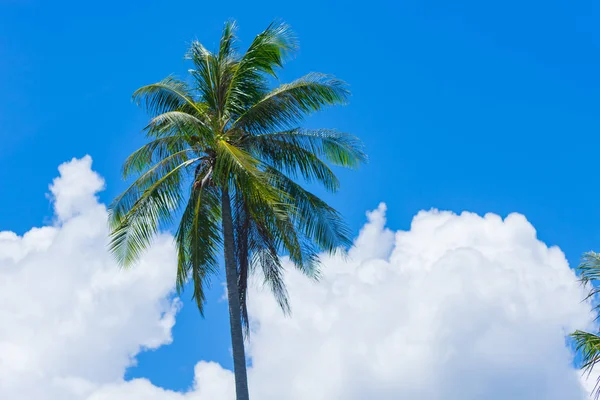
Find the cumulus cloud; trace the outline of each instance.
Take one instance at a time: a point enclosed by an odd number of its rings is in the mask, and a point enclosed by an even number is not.
[[[106,250],[107,224],[106,208],[94,195],[105,186],[103,179],[91,169],[91,157],[83,157],[59,166],[60,175],[50,186],[56,221],[53,225],[32,229],[22,236],[9,232],[0,232],[0,398],[13,400],[44,399],[79,399],[96,386],[122,379],[125,370],[133,361],[132,357],[144,348],[154,348],[170,342],[177,304],[168,299],[174,284],[174,250],[169,236],[161,236],[135,269],[126,272],[119,270]]]
[[[350,260],[327,256],[322,280],[317,285],[290,268],[286,277],[293,305],[293,318],[284,318],[267,289],[263,289],[258,276],[250,293],[250,313],[253,329],[248,351],[253,360],[249,373],[252,396],[256,399],[407,399],[416,400],[585,399],[587,395],[579,373],[572,366],[572,355],[565,344],[565,333],[591,325],[590,305],[581,302],[583,293],[561,250],[538,241],[534,227],[521,215],[498,216],[432,211],[418,213],[407,231],[394,232],[386,228],[385,205],[367,214],[368,219],[350,251]],[[126,273],[119,271],[106,251],[106,209],[94,196],[105,184],[91,169],[91,158],[65,163],[51,188],[57,222],[52,226],[31,230],[21,238],[10,232],[0,232],[0,320],[9,322],[0,326],[0,399],[126,400],[234,400],[233,375],[215,363],[201,361],[196,367],[195,380],[187,392],[176,392],[156,387],[143,378],[125,382],[122,377],[133,356],[146,347],[157,347],[169,342],[176,308],[168,298],[173,286],[174,252],[169,235],[161,236],[138,268]]]
[[[548,247],[537,239],[535,229],[522,215],[513,214],[504,219],[492,214],[481,217],[471,213],[456,215],[449,212],[420,212],[413,220],[410,230],[397,232],[393,241],[385,227],[385,209],[383,205],[371,213],[351,252],[352,260],[327,259],[324,277],[320,285],[314,285],[292,270],[287,276],[293,302],[293,319],[282,318],[267,291],[252,292],[251,315],[258,324],[250,350],[253,361],[251,381],[257,398],[318,399],[472,399],[586,399],[579,373],[572,368],[572,355],[565,345],[565,333],[590,323],[590,306],[581,302],[583,293],[562,252],[556,247]]]

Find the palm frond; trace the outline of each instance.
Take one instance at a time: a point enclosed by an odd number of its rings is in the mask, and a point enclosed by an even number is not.
[[[194,41],[186,57],[192,60],[195,66],[190,72],[195,79],[196,87],[202,98],[216,114],[216,118],[213,122],[216,129],[221,129],[225,119],[228,118],[228,111],[226,107],[228,92],[230,85],[237,67],[237,62],[235,54],[235,48],[236,36],[235,38],[236,24],[231,21],[226,23],[222,33],[219,48],[219,52],[215,54],[206,49],[200,42]]]
[[[244,150],[224,140],[217,142],[215,171],[214,175],[219,184],[226,187],[231,183],[235,186],[236,190],[241,192],[249,207],[268,207],[274,211],[280,217],[284,217],[288,214],[280,211],[284,205],[284,194],[280,193],[277,189],[269,184],[269,178],[265,172],[260,169],[260,162],[250,154]]]
[[[240,66],[236,76],[241,77],[246,73],[255,70],[269,74],[276,78],[275,69],[283,67],[283,63],[286,57],[293,53],[297,48],[297,39],[287,24],[280,22],[272,22],[264,31],[257,35],[240,61]]]
[[[260,143],[264,143],[272,140],[296,145],[314,154],[335,165],[350,168],[355,168],[368,161],[362,142],[356,136],[330,129],[308,129],[296,128],[291,130],[263,134],[247,137],[246,140],[250,144],[255,142]]]
[[[584,373],[590,375],[593,369],[597,366],[600,361],[600,337],[596,334],[578,330],[569,336],[574,340],[575,347],[575,351],[580,354],[582,358],[580,366]],[[597,300],[597,296],[600,292],[598,285],[600,281],[600,253],[588,252],[582,256],[581,262],[577,268],[580,282],[589,289],[589,291],[584,301],[593,300]],[[600,398],[600,377],[592,392],[596,399]],[[593,307],[597,314],[597,319],[600,318],[600,304],[597,304]]]
[[[586,285],[591,283],[600,281],[600,254],[595,252],[590,251],[585,253],[582,257],[582,261],[577,268],[577,272],[579,273],[580,279],[581,282]],[[597,292],[590,292],[591,296]]]
[[[193,187],[186,207],[181,218],[175,237],[178,250],[177,288],[180,293],[191,275],[194,290],[193,297],[202,315],[204,311],[205,295],[205,288],[210,282],[210,276],[218,272],[218,251],[221,247],[222,243],[220,232],[220,207],[218,191],[215,187],[205,185],[198,187]]]
[[[295,126],[306,116],[327,106],[344,104],[350,95],[346,83],[331,76],[318,73],[311,73],[291,83],[282,85],[265,96],[241,115],[232,125],[232,129],[239,129],[256,134],[289,129]]]
[[[165,161],[178,164],[185,161],[186,153],[190,152],[186,138],[179,136],[169,136],[156,139],[144,145],[130,155],[126,160],[122,168],[123,179],[127,179],[134,174],[154,173],[160,167],[165,167]]]
[[[111,230],[109,249],[114,254],[121,265],[128,266],[135,262],[144,250],[148,247],[159,228],[172,222],[174,212],[182,202],[183,198],[180,185],[182,181],[182,170],[198,160],[197,158],[184,161],[156,179],[143,175],[122,195],[117,198],[110,208],[109,219]]]
[[[179,110],[188,105],[202,115],[202,110],[198,108],[188,85],[184,82],[171,77],[168,77],[157,83],[145,86],[135,91],[133,95],[133,99],[136,104],[144,107],[149,114],[155,116],[162,114],[166,112]]]
[[[275,242],[269,232],[256,225],[252,230],[250,250],[252,256],[251,265],[255,268],[260,267],[262,270],[265,284],[268,285],[278,304],[285,314],[290,314],[289,298],[284,279],[284,269]]]
[[[319,246],[320,250],[329,253],[336,253],[346,248],[352,244],[351,231],[345,223],[340,213],[317,196],[306,190],[282,173],[274,169],[267,170],[273,178],[272,184],[277,187],[283,192],[287,193],[288,197],[292,202],[294,213],[293,218],[294,222],[309,240],[314,242]]]
[[[574,342],[576,351],[582,355],[582,361],[581,368],[585,374],[590,375],[592,371],[600,361],[600,336],[590,333],[578,330],[570,335]],[[600,398],[600,377],[596,383],[592,392],[595,398],[596,399]]]
[[[170,178],[172,186],[178,186],[181,182],[181,173],[180,168],[186,167],[197,160],[197,158],[188,158],[188,150],[185,149],[167,156],[149,168],[143,173],[122,193],[114,199],[110,206],[110,220],[111,225],[118,224],[123,217],[134,208],[136,202],[149,190],[158,183],[158,184],[166,178]]]
[[[285,58],[297,48],[296,40],[291,30],[286,24],[273,22],[261,33],[257,35],[246,52],[236,65],[227,95],[226,106],[235,118],[239,117],[245,110],[258,101],[268,92],[268,82],[265,78],[264,74],[276,77],[276,68],[281,68]]]
[[[214,143],[214,138],[210,127],[205,121],[205,116],[200,116],[198,111],[207,112],[205,105],[198,103],[193,111],[194,114],[178,110],[165,112],[151,119],[145,130],[148,136],[158,138],[168,136],[180,136],[186,138],[190,142],[195,138],[195,143],[207,147]]]
[[[262,137],[255,140],[253,138],[245,143],[251,153],[254,154],[267,165],[296,177],[299,175],[309,182],[316,181],[320,183],[328,190],[334,192],[338,190],[339,186],[339,180],[329,166],[314,153],[300,144],[277,137]]]
[[[217,95],[218,89],[216,81],[219,73],[219,63],[218,58],[198,41],[193,41],[185,57],[194,63],[195,69],[188,70],[194,79],[195,84],[195,88],[203,102],[207,104],[209,108],[216,111],[219,107]]]
[[[236,37],[237,25],[235,21],[231,20],[225,23],[220,40],[218,58],[219,62],[222,62],[234,59],[235,58],[236,44]]]
[[[285,252],[296,267],[308,276],[316,277],[318,274],[318,261],[316,257],[317,251],[298,228],[295,216],[296,210],[292,201],[288,199],[281,203],[283,207],[276,208],[266,203],[257,203],[249,205],[248,209],[253,223],[265,238],[269,235],[269,239],[273,246],[277,250]],[[280,191],[281,194],[287,198],[287,193]]]

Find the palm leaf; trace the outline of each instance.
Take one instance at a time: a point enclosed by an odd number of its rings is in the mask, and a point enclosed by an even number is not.
[[[575,344],[575,350],[582,356],[581,369],[589,375],[600,361],[600,337],[599,335],[578,330],[570,335]],[[583,255],[581,263],[577,268],[580,282],[589,288],[589,292],[584,301],[597,299],[597,296],[600,292],[598,285],[600,278],[600,254],[593,252],[588,252]],[[597,400],[600,396],[600,377],[592,391]],[[596,319],[600,318],[600,304],[595,304],[594,309],[598,315]]]
[[[257,135],[247,137],[246,141],[250,143],[267,143],[274,140],[292,144],[302,148],[318,156],[335,165],[350,168],[355,168],[367,161],[367,157],[362,144],[358,138],[352,135],[334,130],[328,129],[308,129],[296,128],[291,130]]]
[[[268,83],[264,75],[276,76],[275,69],[283,66],[284,59],[296,49],[297,45],[294,35],[286,24],[280,23],[271,23],[264,32],[256,36],[249,48],[236,65],[234,74],[231,81],[227,96],[226,105],[232,115],[239,117],[243,112],[262,98],[268,91]]]
[[[134,92],[133,99],[136,104],[144,107],[149,114],[156,116],[171,111],[179,110],[187,106],[202,114],[204,110],[200,109],[194,100],[189,87],[186,83],[172,77],[168,77],[157,83],[145,86]]]
[[[294,221],[305,235],[319,246],[321,250],[330,253],[336,252],[352,244],[351,231],[344,222],[342,216],[333,208],[320,198],[301,187],[301,186],[280,172],[273,169],[268,170],[273,178],[273,185],[277,187],[283,192],[287,193],[289,199],[293,202],[294,216]]]
[[[160,166],[164,165],[164,161],[171,159],[176,158],[175,163],[184,157],[188,153],[192,150],[188,148],[189,144],[185,137],[179,136],[168,136],[156,139],[144,145],[130,155],[123,164],[122,170],[123,178],[127,180],[131,175],[152,173]],[[155,166],[148,169],[151,165]]]
[[[577,330],[577,331],[570,335],[574,340],[576,351],[582,355],[582,362],[581,369],[589,376],[594,368],[600,361],[600,336],[590,333]],[[595,399],[600,398],[600,377],[596,383],[592,392]]]
[[[181,218],[175,237],[178,250],[178,262],[177,287],[179,294],[191,275],[194,289],[193,297],[201,314],[203,314],[205,298],[205,286],[209,284],[209,277],[218,272],[218,257],[217,252],[221,247],[219,199],[218,191],[215,187],[202,186],[193,188],[186,207]]]
[[[206,116],[198,114],[197,110],[200,110],[206,114],[205,105],[198,103],[191,113],[177,110],[165,112],[153,118],[145,128],[148,136],[158,138],[169,136],[179,136],[188,140],[191,146],[193,138],[196,145],[209,146],[214,143],[214,137],[209,126],[205,122]],[[190,109],[190,107],[184,107],[183,109]]]
[[[331,76],[318,73],[311,73],[291,83],[282,85],[265,96],[241,115],[232,125],[232,129],[239,129],[256,134],[288,129],[298,124],[306,116],[314,112],[321,110],[326,106],[344,104],[350,95],[346,83]]]
[[[146,182],[140,182],[139,187],[134,183],[132,187],[116,200],[114,204],[110,207],[109,220],[112,226],[109,247],[110,251],[114,253],[119,263],[125,266],[129,266],[138,259],[142,251],[148,247],[160,227],[172,223],[173,214],[183,199],[180,186],[181,180],[181,170],[199,160],[191,159],[180,164],[166,173],[142,191]],[[136,195],[140,195],[135,201],[131,201]],[[147,179],[141,176],[138,181]]]
[[[339,186],[339,181],[330,167],[313,152],[303,147],[299,144],[279,138],[266,137],[252,138],[244,143],[252,154],[256,154],[256,157],[263,160],[265,164],[278,170],[283,171],[295,177],[299,175],[309,182],[316,181],[320,182],[328,190],[334,192],[338,190]]]

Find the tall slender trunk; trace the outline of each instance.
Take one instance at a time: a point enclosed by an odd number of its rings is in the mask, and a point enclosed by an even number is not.
[[[230,319],[230,325],[233,355],[236,392],[236,400],[249,400],[244,342],[241,318],[241,313],[237,277],[237,270],[235,258],[235,245],[233,227],[233,223],[230,196],[227,188],[222,189],[222,217],[224,244],[224,252],[227,288]]]

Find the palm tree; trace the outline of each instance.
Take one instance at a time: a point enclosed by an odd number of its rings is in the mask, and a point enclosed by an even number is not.
[[[177,288],[180,293],[188,281],[193,282],[193,296],[202,314],[205,301],[205,288],[211,276],[218,272],[220,250],[224,255],[237,400],[248,400],[248,393],[244,344],[244,325],[248,329],[246,305],[248,275],[259,268],[285,313],[289,310],[280,254],[286,254],[295,266],[310,277],[318,278],[320,252],[334,252],[350,243],[349,233],[339,214],[322,200],[302,187],[296,180],[319,183],[330,191],[336,191],[339,183],[329,164],[353,168],[367,160],[359,140],[348,134],[326,129],[301,129],[299,124],[305,116],[329,106],[345,103],[349,95],[346,84],[331,76],[313,73],[271,90],[269,84],[287,56],[296,49],[296,41],[287,25],[275,22],[255,38],[245,53],[238,55],[235,23],[227,22],[224,28],[217,53],[210,52],[198,42],[193,42],[186,57],[193,62],[190,84],[172,77],[141,88],[134,93],[134,100],[149,112],[151,119],[145,130],[150,141],[128,157],[123,167],[124,177],[136,176],[134,183],[112,202],[110,209],[111,237],[110,247],[121,265],[130,267],[150,244],[156,232],[178,221],[175,239],[178,254]]]
[[[576,350],[581,356],[581,368],[588,376],[600,361],[600,335],[578,330],[570,335],[574,340]],[[582,260],[577,270],[580,275],[580,282],[589,288],[589,292],[585,300],[595,299],[600,292],[598,285],[600,281],[600,253],[588,252],[583,255]],[[593,393],[597,400],[600,396],[600,378],[596,383]],[[600,319],[600,303],[594,307]]]

